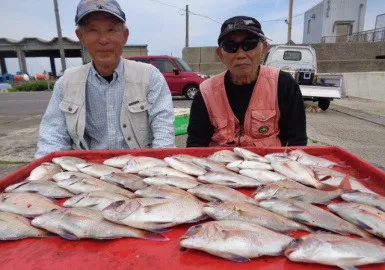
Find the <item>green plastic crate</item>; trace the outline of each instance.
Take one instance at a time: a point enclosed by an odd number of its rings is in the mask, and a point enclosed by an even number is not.
[[[187,129],[189,121],[189,114],[182,114],[180,115],[175,115],[174,127],[175,131],[175,136],[187,134]]]

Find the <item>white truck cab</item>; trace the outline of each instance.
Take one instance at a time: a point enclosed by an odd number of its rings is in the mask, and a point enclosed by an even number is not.
[[[272,47],[266,55],[263,64],[267,66],[271,66],[276,67],[291,74],[299,84],[302,95],[305,100],[309,100],[318,101],[318,105],[322,110],[326,110],[330,106],[330,101],[336,98],[341,98],[341,87],[342,77],[341,75],[327,74],[318,74],[317,69],[317,61],[315,49],[310,46],[292,45],[277,45]]]

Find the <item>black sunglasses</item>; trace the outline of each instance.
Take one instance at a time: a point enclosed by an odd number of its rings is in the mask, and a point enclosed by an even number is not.
[[[238,41],[240,42],[230,40],[226,41],[223,41],[220,46],[225,52],[230,53],[236,53],[240,47],[246,52],[256,48],[261,40],[259,39],[248,39],[250,40]]]

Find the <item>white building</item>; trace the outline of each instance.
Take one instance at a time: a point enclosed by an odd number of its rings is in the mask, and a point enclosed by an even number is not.
[[[306,12],[304,16],[304,22],[303,43],[320,43],[323,37],[329,37],[347,35],[363,31],[364,25],[367,2],[367,0],[324,0]],[[326,42],[328,42],[328,38],[326,38]]]

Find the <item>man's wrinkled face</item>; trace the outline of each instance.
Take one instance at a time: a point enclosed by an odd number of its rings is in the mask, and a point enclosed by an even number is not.
[[[121,55],[122,55],[123,47],[126,43],[129,35],[128,30],[125,26],[119,19],[112,15],[104,12],[93,12],[85,17],[82,21],[81,26],[76,31],[77,36],[84,47],[86,47],[97,69],[102,66],[116,68],[119,63]]]
[[[250,36],[247,32],[238,32],[231,34],[227,37],[221,42],[221,46],[217,49],[217,53],[221,60],[224,65],[226,65],[232,76],[240,76],[245,77],[254,76],[257,72],[259,66],[264,54],[263,51],[263,42],[254,36]]]

